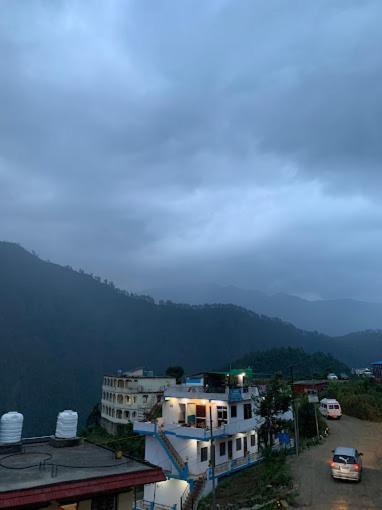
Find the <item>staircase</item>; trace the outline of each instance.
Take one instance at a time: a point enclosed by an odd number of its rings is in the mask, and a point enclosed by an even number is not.
[[[184,503],[182,502],[181,506],[181,510],[193,510],[197,508],[197,504],[200,497],[202,493],[205,483],[205,478],[201,475],[195,482],[192,489],[189,493]]]
[[[156,402],[150,410],[145,412],[145,421],[151,421],[156,418],[159,414],[161,410],[162,406],[162,401],[158,402]]]
[[[186,465],[181,457],[175,448],[167,437],[162,430],[159,430],[157,435],[158,439],[162,445],[162,446],[166,451],[171,461],[177,470],[180,476],[182,477],[187,474]]]

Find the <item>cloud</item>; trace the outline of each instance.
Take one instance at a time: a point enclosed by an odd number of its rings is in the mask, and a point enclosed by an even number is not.
[[[382,66],[379,48],[382,44],[379,22],[382,7],[379,1],[281,1],[141,2],[112,1],[92,3],[31,1],[24,5],[10,2],[4,7],[0,28],[0,237],[21,242],[45,257],[114,279],[121,286],[144,288],[169,282],[214,281],[305,294],[381,298],[379,279],[381,212],[378,192],[381,179]]]

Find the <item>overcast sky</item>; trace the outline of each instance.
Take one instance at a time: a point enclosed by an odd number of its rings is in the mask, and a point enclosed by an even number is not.
[[[0,239],[18,242],[43,258],[99,274],[130,290],[168,285],[213,282],[314,297],[352,297],[382,300],[382,2],[378,0],[284,0],[60,1],[2,1],[0,21]]]

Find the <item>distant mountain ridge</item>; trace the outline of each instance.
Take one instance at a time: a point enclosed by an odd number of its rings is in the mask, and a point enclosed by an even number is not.
[[[58,411],[69,408],[78,410],[83,421],[100,397],[103,374],[142,365],[161,373],[170,365],[182,365],[187,372],[208,369],[216,369],[250,352],[284,346],[302,347],[308,352],[318,351],[329,352],[351,366],[365,365],[370,361],[381,358],[382,334],[378,332],[357,333],[336,339],[319,333],[303,331],[279,319],[272,319],[233,305],[219,305],[194,306],[175,304],[156,304],[152,298],[136,296],[116,288],[113,284],[79,271],[42,260],[15,244],[0,241],[0,413],[10,410],[19,410],[25,414],[25,434],[52,434]]]
[[[269,295],[258,290],[243,289],[233,286],[221,286],[213,284],[191,287],[183,286],[151,289],[146,292],[158,301],[163,300],[192,304],[206,304],[217,303],[234,304],[270,317],[277,317],[293,324],[297,327],[310,331],[318,331],[333,336],[340,336],[356,331],[382,329],[382,303],[363,302],[352,299],[317,300],[311,301],[295,296],[283,293]]]

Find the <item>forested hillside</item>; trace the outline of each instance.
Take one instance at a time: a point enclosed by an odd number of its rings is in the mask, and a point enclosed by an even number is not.
[[[277,319],[270,319],[231,305],[196,306],[169,304],[156,305],[151,299],[134,296],[117,289],[111,284],[87,274],[44,261],[17,245],[3,242],[0,246],[0,412],[17,409],[25,414],[25,431],[30,434],[52,433],[57,412],[65,408],[77,408],[83,420],[100,396],[102,374],[143,364],[160,372],[170,365],[183,365],[187,371],[219,367],[251,351],[289,345],[304,347],[308,351],[330,351],[341,350],[341,346],[329,337],[315,333],[307,333]],[[341,359],[348,361],[350,352],[347,346]],[[366,344],[362,348],[365,355]]]
[[[281,372],[285,377],[289,377],[291,373],[290,368],[293,367],[293,374],[294,378],[317,378],[326,377],[328,373],[333,372],[337,374],[345,373],[349,374],[349,367],[331,355],[321,352],[307,353],[301,348],[284,347],[282,348],[275,348],[263,351],[258,351],[250,353],[233,362],[232,368],[250,367],[254,369],[255,375],[272,375],[276,372]]]

